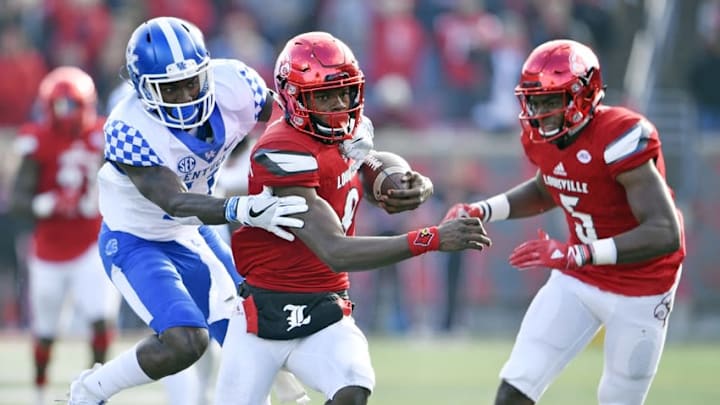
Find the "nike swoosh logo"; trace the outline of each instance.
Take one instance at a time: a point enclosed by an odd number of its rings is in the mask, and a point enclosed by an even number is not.
[[[274,205],[276,204],[276,202],[272,202],[272,203],[265,207],[261,210],[260,211],[256,211],[251,207],[249,211],[249,216],[254,218],[257,217],[261,215]]]

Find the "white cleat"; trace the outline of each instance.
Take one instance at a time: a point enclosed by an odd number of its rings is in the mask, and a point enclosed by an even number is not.
[[[84,371],[71,383],[69,397],[66,405],[102,405],[107,403],[105,400],[100,398],[91,392],[84,383],[83,380],[90,374],[101,366],[100,364],[95,364],[93,368]]]

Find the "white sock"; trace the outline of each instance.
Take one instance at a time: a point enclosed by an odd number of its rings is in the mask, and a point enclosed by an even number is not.
[[[219,356],[220,346],[213,340],[204,353],[192,366],[178,373],[163,378],[162,381],[166,391],[169,405],[204,405],[210,403],[208,388],[212,386],[211,382],[217,361],[216,357]]]
[[[207,404],[211,402],[209,397],[210,387],[214,387],[214,383],[212,380],[214,376],[214,372],[219,364],[220,348],[219,344],[214,340],[211,340],[210,343],[205,352],[194,365],[197,371],[197,377],[199,389],[199,404]]]
[[[101,367],[86,377],[83,382],[90,391],[102,399],[106,400],[117,393],[125,389],[149,383],[155,381],[148,377],[141,368],[137,359],[136,347],[133,347],[106,363]]]
[[[200,390],[205,387],[200,387],[198,379],[198,371],[196,365],[193,365],[175,374],[164,377],[160,380],[164,386],[167,397],[167,404],[174,405],[197,405],[201,404],[200,399]]]

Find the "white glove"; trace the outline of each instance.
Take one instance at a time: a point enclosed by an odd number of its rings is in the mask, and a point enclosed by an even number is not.
[[[340,144],[341,151],[345,156],[354,160],[362,162],[367,154],[374,148],[373,140],[374,136],[374,127],[371,120],[367,117],[363,115],[357,128],[351,139],[343,141],[341,145]]]
[[[278,197],[273,195],[271,187],[264,187],[261,194],[245,196],[234,196],[227,199],[225,205],[225,217],[230,222],[238,222],[246,226],[251,226],[263,228],[281,238],[292,242],[296,236],[280,227],[284,226],[296,228],[301,228],[305,225],[302,219],[288,217],[291,215],[306,212],[309,208],[304,198],[299,196]]]
[[[37,218],[47,218],[52,214],[56,204],[57,198],[54,192],[50,191],[48,192],[42,193],[35,196],[32,201],[31,207],[34,214]]]

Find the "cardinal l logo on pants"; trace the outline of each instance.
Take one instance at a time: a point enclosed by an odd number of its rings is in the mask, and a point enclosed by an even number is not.
[[[285,330],[288,331],[300,326],[309,324],[311,321],[311,316],[305,317],[304,312],[307,306],[305,305],[294,305],[288,304],[283,307],[283,311],[289,311],[290,313],[287,319],[289,327]]]

